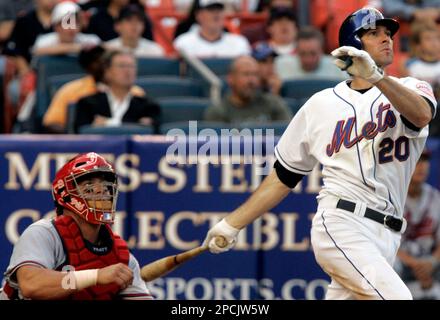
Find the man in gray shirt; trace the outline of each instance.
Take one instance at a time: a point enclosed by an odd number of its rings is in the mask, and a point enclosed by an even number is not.
[[[285,55],[277,57],[275,61],[275,69],[277,74],[283,81],[287,80],[304,79],[336,79],[343,80],[348,78],[347,73],[343,72],[333,64],[333,58],[324,54],[323,48],[324,44],[324,38],[321,32],[317,29],[313,27],[305,27],[298,32],[297,43],[296,55]]]
[[[114,222],[117,196],[117,177],[113,166],[98,154],[92,152],[78,155],[65,164],[57,173],[52,186],[52,191],[56,207],[57,217],[51,221],[42,219],[29,226],[23,233],[14,248],[9,265],[5,273],[5,284],[0,295],[0,300],[32,299],[37,300],[60,299],[86,300],[139,299],[152,299],[150,292],[141,278],[139,264],[135,258],[129,251],[126,243],[110,229],[110,225]]]
[[[227,78],[231,91],[219,104],[209,107],[205,113],[205,120],[210,121],[216,121],[228,123],[232,125],[238,125],[242,126],[246,123],[262,123],[266,124],[272,121],[290,121],[292,114],[290,110],[283,100],[279,97],[269,93],[264,93],[260,90],[261,86],[259,75],[259,69],[257,61],[253,58],[249,56],[241,56],[232,62]]]

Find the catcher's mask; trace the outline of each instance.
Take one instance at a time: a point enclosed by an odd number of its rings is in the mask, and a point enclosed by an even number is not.
[[[103,157],[95,153],[78,154],[62,167],[57,173],[52,185],[52,194],[58,208],[63,207],[73,212],[90,223],[95,224],[112,224],[114,220],[118,193],[117,178],[115,171],[112,165],[106,161]],[[60,210],[57,209],[57,213],[61,214]]]

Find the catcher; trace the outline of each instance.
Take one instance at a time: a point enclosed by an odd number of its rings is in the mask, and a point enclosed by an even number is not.
[[[86,300],[135,299],[153,299],[144,281],[141,280],[138,261],[130,253],[124,240],[112,232],[110,226],[114,220],[118,191],[117,178],[114,168],[101,156],[95,153],[79,154],[72,159],[58,171],[52,186],[52,192],[55,202],[57,217],[51,221],[42,219],[32,224],[25,230],[16,244],[5,275],[5,283],[0,299],[63,299]]]

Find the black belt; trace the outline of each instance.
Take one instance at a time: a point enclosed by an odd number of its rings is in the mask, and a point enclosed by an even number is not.
[[[394,217],[390,215],[385,215],[379,212],[369,208],[366,208],[364,216],[365,217],[384,225],[393,230],[397,232],[401,232],[403,225],[403,220]],[[350,201],[339,199],[336,207],[353,213],[355,210],[356,204]]]

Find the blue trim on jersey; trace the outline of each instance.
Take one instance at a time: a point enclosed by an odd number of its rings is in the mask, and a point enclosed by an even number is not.
[[[355,117],[355,129],[356,139],[359,140],[358,138],[357,131],[357,116],[356,111],[353,105],[344,99],[336,93],[335,88],[333,88],[333,93],[339,98],[345,102],[352,107]],[[360,156],[359,147],[358,143],[356,143],[356,147],[358,156],[358,160],[363,181],[366,186],[372,188],[366,182],[363,172],[362,164],[361,161]]]
[[[276,146],[275,148],[275,152],[279,157],[282,162],[283,163],[290,168],[294,170],[306,173],[306,174],[311,172],[314,169],[310,170],[304,170],[296,168],[288,164],[283,158],[279,152]]]
[[[377,167],[375,152],[374,148],[375,136],[373,139],[372,148],[374,164],[374,177],[377,181],[376,176],[376,165]],[[373,121],[373,117],[372,110],[373,112],[373,107],[376,101],[381,97],[382,93],[382,91],[377,98],[373,101],[370,107],[370,115],[372,123]]]
[[[376,169],[377,165],[375,152],[374,145],[375,141],[375,137],[374,137],[372,142],[372,149],[374,164],[374,177],[377,182],[376,172]],[[377,100],[381,97],[383,93],[381,91],[379,95],[375,100],[374,100],[370,107],[370,113],[371,121],[373,121],[373,117],[372,110],[373,112],[373,107]],[[384,207],[383,211],[387,210],[388,204],[385,200],[385,209]]]
[[[336,248],[340,251],[347,260],[353,267],[361,276],[362,278],[366,280],[366,281],[371,287],[380,297],[382,300],[386,300],[374,286],[370,282],[354,264],[348,257],[343,250],[339,247],[334,239],[330,234],[325,223],[325,216],[324,218],[325,209],[322,214],[323,221],[322,223],[324,227],[326,232],[334,244]]]
[[[389,189],[388,191],[387,189],[389,198],[391,204],[393,205],[394,209],[393,213],[390,215],[394,216],[396,214],[394,214],[396,211],[396,207],[393,202],[392,199]]]

